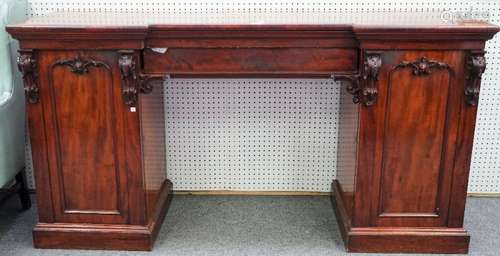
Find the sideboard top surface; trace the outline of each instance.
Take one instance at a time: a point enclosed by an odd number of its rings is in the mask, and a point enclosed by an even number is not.
[[[152,29],[156,28],[185,29],[189,28],[196,29],[244,29],[255,30],[266,29],[287,30],[301,29],[312,30],[325,29],[332,30],[383,29],[407,29],[411,30],[428,29],[445,31],[454,30],[463,32],[467,31],[498,32],[500,27],[483,21],[471,20],[458,20],[448,19],[439,12],[398,13],[378,12],[348,12],[330,13],[324,12],[275,14],[271,13],[262,14],[222,13],[200,14],[193,15],[189,13],[169,14],[115,13],[76,13],[66,12],[64,13],[53,13],[43,16],[33,17],[22,23],[8,26],[12,29],[33,29],[38,28],[79,29],[83,28],[106,29],[118,28],[131,29]]]
[[[189,13],[167,14],[119,13],[74,13],[69,12],[48,14],[44,16],[33,17],[22,23],[7,26],[7,31],[15,38],[21,41],[21,48],[40,49],[79,49],[91,47],[97,49],[143,49],[147,47],[174,47],[183,46],[187,42],[178,40],[175,44],[172,40],[177,39],[196,40],[196,47],[293,47],[299,46],[311,48],[324,46],[358,48],[361,43],[363,48],[403,48],[414,47],[415,43],[421,42],[420,48],[433,49],[483,49],[485,41],[490,39],[499,31],[500,27],[483,21],[471,20],[448,20],[438,12],[395,13],[381,12],[342,12],[334,13],[324,12],[273,14],[231,13],[193,14]],[[408,45],[398,44],[392,45],[379,43],[386,41],[406,41]],[[233,40],[232,44],[224,46],[229,39]]]

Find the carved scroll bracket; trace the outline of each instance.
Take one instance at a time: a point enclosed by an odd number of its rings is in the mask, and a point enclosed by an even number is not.
[[[481,79],[486,67],[486,61],[484,56],[485,52],[483,51],[473,51],[467,56],[466,65],[466,85],[465,89],[466,103],[471,106],[478,106]]]
[[[360,97],[358,97],[358,95],[361,89],[360,88],[359,81],[361,76],[358,72],[353,74],[344,74],[338,75],[332,74],[330,77],[336,81],[347,81],[348,83],[347,87],[346,88],[347,92],[353,95],[353,103],[358,104],[360,101]]]
[[[18,70],[22,73],[22,79],[23,77],[25,95],[27,102],[31,103],[35,103],[39,102],[39,88],[37,84],[38,80],[37,62],[35,58],[34,59],[34,54],[33,50],[19,50],[19,55],[17,59]]]
[[[120,69],[122,81],[122,92],[124,99],[126,105],[130,107],[136,106],[138,99],[138,93],[144,93],[146,94],[152,92],[153,88],[151,84],[154,80],[155,81],[163,80],[163,78],[158,76],[153,76],[141,74],[140,73],[137,66],[137,63],[134,56],[134,51],[128,50],[119,51],[119,55],[118,64]]]
[[[134,51],[120,51],[119,54],[118,64],[120,69],[122,82],[122,92],[125,103],[127,106],[132,107],[136,106],[138,99],[138,79],[136,67],[136,62],[134,59]]]
[[[381,52],[370,51],[366,51],[364,54],[364,59],[362,68],[360,72],[355,74],[345,75],[331,75],[337,81],[349,81],[350,83],[347,88],[348,92],[353,95],[353,103],[357,104],[361,102],[366,106],[372,106],[376,102],[378,94],[377,84],[379,72],[382,64]]]
[[[365,52],[364,58],[365,58],[364,62],[364,66],[362,76],[363,81],[364,79],[364,85],[360,92],[360,97],[362,102],[367,106],[371,106],[376,102],[378,95],[377,83],[378,79],[379,71],[382,65],[382,61],[380,52]]]

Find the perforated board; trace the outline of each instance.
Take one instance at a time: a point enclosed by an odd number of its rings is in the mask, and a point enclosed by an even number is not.
[[[228,80],[174,79],[166,82],[165,87],[168,177],[173,181],[175,190],[254,190],[277,191],[329,191],[330,180],[335,177],[337,133],[338,99],[339,85],[327,80],[303,80],[263,79]],[[461,0],[382,0],[378,1],[360,0],[330,1],[324,0],[118,0],[28,0],[27,13],[31,17],[52,12],[133,12],[163,14],[177,14],[182,13],[187,15],[237,13],[248,15],[274,14],[279,15],[301,14],[315,12],[389,12],[450,11],[458,13],[488,12],[490,16],[483,18],[500,25],[500,1],[494,0],[473,1]],[[471,170],[469,192],[490,193],[500,192],[500,91],[497,84],[500,80],[500,36],[487,43],[487,53],[488,68],[483,77]],[[32,173],[28,154],[28,171]],[[30,174],[30,185],[34,187],[33,179]]]

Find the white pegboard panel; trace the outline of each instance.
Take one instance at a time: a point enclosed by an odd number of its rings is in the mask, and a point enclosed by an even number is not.
[[[475,7],[479,4],[484,3],[484,1],[450,0],[423,0],[419,1],[411,0],[385,0],[380,1],[358,0],[335,1],[321,0],[200,0],[88,0],[83,2],[80,0],[30,0],[28,11],[29,14],[34,16],[52,12],[112,12],[164,14],[179,13],[199,14],[200,13],[249,13],[257,15],[264,13],[275,13],[279,15],[284,13],[333,12],[351,11],[360,12],[386,11],[413,12],[418,11],[441,10],[468,10],[471,6]]]
[[[337,130],[339,87],[331,79],[309,80],[274,79],[172,79],[165,83],[167,164],[168,175],[177,190],[247,190],[270,191],[328,191],[334,175],[336,150]]]
[[[329,181],[335,174],[336,121],[338,108],[338,86],[328,81],[310,80],[255,80],[172,80],[165,84],[166,91],[168,175],[178,190],[282,190],[305,191],[329,191]],[[53,12],[115,12],[157,14],[184,14],[188,15],[209,14],[280,15],[343,12],[439,12],[443,11],[466,12],[471,10],[490,13],[487,20],[500,25],[500,1],[494,0],[382,0],[378,1],[362,0],[331,1],[325,0],[85,0],[28,0],[27,13],[31,16],[38,16]],[[500,93],[496,85],[500,80],[500,40],[498,36],[487,44],[487,53],[488,68],[483,77],[471,170],[469,192],[487,193],[500,191]],[[309,115],[297,114],[293,106],[312,111],[314,102],[309,98],[318,93],[333,99],[327,103],[323,101],[328,111],[312,115],[323,119],[314,125],[308,121]],[[282,107],[270,100],[279,91],[283,97],[297,94],[297,99],[284,100]],[[236,104],[237,97],[242,97],[246,101],[261,101],[260,110],[253,108],[251,104]],[[204,87],[207,94],[195,89],[194,85]],[[274,90],[275,83],[281,83],[282,91]],[[237,107],[245,108],[242,113],[236,111]],[[295,133],[287,133],[290,126]]]
[[[488,63],[487,69],[482,78],[482,81],[475,134],[470,176],[469,185],[469,192],[488,193],[500,193],[500,92],[499,88],[500,80],[500,37],[498,34],[494,39],[487,42],[486,47],[487,54],[486,57]],[[482,10],[489,10],[489,21],[496,24],[500,24],[500,1],[485,1],[481,6]]]

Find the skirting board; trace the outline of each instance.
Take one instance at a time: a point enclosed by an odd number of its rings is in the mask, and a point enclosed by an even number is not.
[[[227,190],[195,191],[178,190],[174,190],[172,195],[201,195],[205,196],[214,195],[219,195],[252,196],[330,196],[330,192],[310,192],[304,191],[306,192],[298,191],[231,191]],[[500,193],[468,193],[468,197],[500,197]],[[30,193],[35,194],[35,189],[29,189]]]
[[[246,196],[328,196],[331,194],[328,192],[310,192],[304,191],[306,192],[296,191],[240,191],[218,190],[212,190],[208,191],[174,191],[173,194],[176,195],[201,195],[205,196],[216,195],[230,195],[241,196],[239,195]]]
[[[200,191],[174,190],[173,193],[175,195],[234,195],[257,196],[330,196],[330,192],[319,192],[297,191],[240,191],[220,190]],[[468,197],[500,197],[500,193],[468,193]]]

